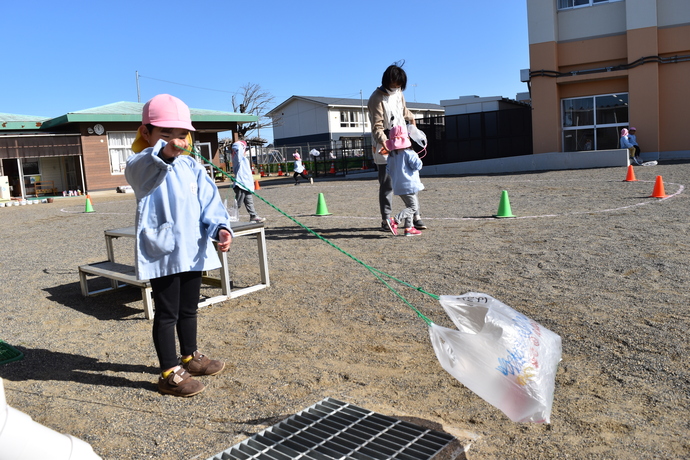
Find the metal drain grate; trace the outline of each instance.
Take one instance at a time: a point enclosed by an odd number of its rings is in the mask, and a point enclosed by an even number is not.
[[[407,460],[440,459],[439,454],[444,453],[443,457],[450,458],[445,451],[456,440],[452,435],[428,429],[330,398],[326,399],[206,460],[256,459],[267,460],[311,459],[327,460],[336,459],[400,459]]]

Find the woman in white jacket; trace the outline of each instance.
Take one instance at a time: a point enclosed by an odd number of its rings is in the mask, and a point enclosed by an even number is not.
[[[386,167],[389,152],[383,147],[388,138],[388,133],[393,126],[404,126],[408,124],[415,124],[414,114],[407,108],[403,92],[406,88],[407,76],[401,65],[393,64],[388,67],[383,74],[381,85],[373,92],[368,101],[368,110],[372,131],[372,135],[374,146],[374,160],[378,169],[380,214],[382,219],[381,230],[389,231],[388,224],[392,209],[393,186]],[[418,229],[426,229],[418,212],[414,217],[414,226]]]

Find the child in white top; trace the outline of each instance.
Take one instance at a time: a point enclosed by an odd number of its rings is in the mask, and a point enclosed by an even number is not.
[[[313,179],[309,175],[301,160],[300,154],[296,150],[293,154],[294,162],[294,170],[293,177],[295,181],[295,185],[299,185],[299,176],[309,181],[313,186]]]

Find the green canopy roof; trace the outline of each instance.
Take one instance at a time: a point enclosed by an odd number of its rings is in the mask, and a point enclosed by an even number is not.
[[[0,113],[0,130],[35,130],[39,129],[44,121],[49,119],[48,118],[35,116]]]
[[[59,117],[47,120],[43,122],[41,129],[48,129],[65,124],[83,122],[87,123],[110,122],[141,122],[141,115],[144,103],[129,102],[123,101],[92,108],[68,113]],[[192,122],[231,122],[244,123],[258,121],[258,116],[247,114],[190,108]]]

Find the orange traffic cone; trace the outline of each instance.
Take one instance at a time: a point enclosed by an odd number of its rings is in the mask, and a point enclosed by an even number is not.
[[[664,186],[662,176],[661,177],[660,175],[656,177],[656,180],[652,195],[650,197],[660,198],[664,198],[669,196],[665,194]]]
[[[258,180],[255,180],[254,183],[254,190],[256,191],[261,189],[260,185]]]
[[[638,181],[635,176],[633,165],[629,165],[627,171],[627,175],[625,181],[627,182],[634,181]]]
[[[363,160],[362,163],[362,168],[360,169],[364,170],[368,169],[366,164],[366,160]]]
[[[279,162],[278,167],[278,171],[277,175],[279,176],[283,176],[284,174],[282,170],[281,164]]]
[[[333,161],[331,164],[331,165],[329,173],[332,174],[336,174],[336,171],[335,166]]]
[[[265,173],[263,165],[264,164],[260,165],[260,177],[265,177]]]

